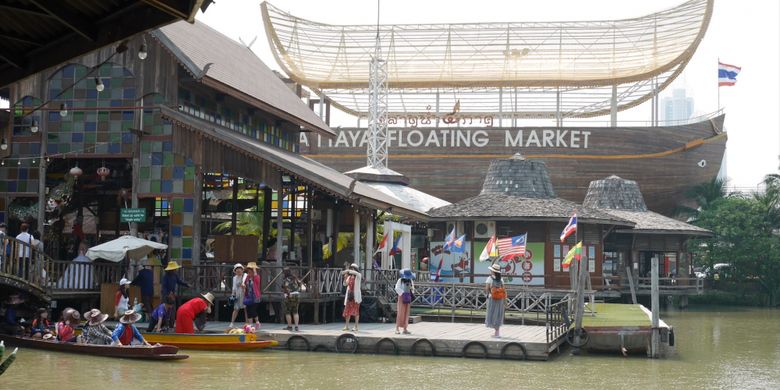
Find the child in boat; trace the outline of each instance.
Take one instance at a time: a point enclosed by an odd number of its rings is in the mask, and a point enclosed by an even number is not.
[[[185,302],[186,303],[179,307],[176,314],[176,324],[175,328],[177,333],[194,334],[194,322],[197,316],[204,312],[209,314],[211,311],[211,306],[213,305],[214,297],[210,292]]]
[[[141,343],[141,344],[149,346],[150,345],[143,337],[137,328],[134,324],[136,322],[141,318],[141,315],[133,310],[127,310],[119,320],[120,324],[118,324],[111,336],[114,342],[119,345],[131,345],[133,338]]]
[[[83,326],[82,337],[82,341],[87,344],[100,345],[110,345],[112,342],[112,332],[103,324],[109,316],[97,309],[93,309],[85,313],[85,320],[88,322]]]
[[[32,322],[31,332],[31,337],[36,338],[43,338],[43,336],[47,334],[51,334],[50,325],[48,318],[48,312],[46,308],[39,308],[36,313],[36,317]]]
[[[66,308],[63,312],[61,321],[57,323],[55,328],[56,332],[57,340],[61,342],[76,342],[75,327],[79,325],[80,319],[80,313],[72,308]]]
[[[166,331],[173,327],[174,312],[173,311],[175,303],[174,298],[169,296],[165,297],[165,301],[158,306],[152,313],[150,318],[149,325],[147,332],[159,332]]]

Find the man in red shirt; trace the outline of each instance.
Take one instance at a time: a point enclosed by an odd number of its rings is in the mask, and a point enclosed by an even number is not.
[[[211,306],[213,305],[214,297],[210,292],[190,300],[178,308],[176,315],[176,322],[175,329],[176,333],[181,333],[194,334],[194,324],[195,317],[204,312],[209,313],[211,312]]]

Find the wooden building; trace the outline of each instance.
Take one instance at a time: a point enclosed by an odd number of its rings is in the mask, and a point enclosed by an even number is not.
[[[508,283],[555,288],[567,288],[571,285],[569,273],[561,264],[570,247],[579,240],[584,241],[583,262],[587,262],[594,284],[601,282],[602,265],[601,261],[605,237],[611,229],[632,227],[634,223],[617,216],[556,197],[545,163],[537,160],[526,160],[518,155],[509,159],[495,160],[491,163],[481,191],[479,195],[431,211],[431,245],[434,250],[430,261],[432,273],[440,259],[444,256],[442,277],[481,283],[490,263],[476,260],[491,236],[512,237],[528,233],[525,255],[498,261],[507,275]],[[457,237],[466,234],[468,250],[463,254],[443,253],[436,256],[436,246],[441,245],[445,236],[455,227]],[[570,237],[561,244],[560,234],[570,218],[576,212],[578,220],[577,237]]]
[[[166,259],[195,264],[212,258],[213,216],[228,210],[229,229],[219,234],[237,234],[237,215],[263,215],[260,244],[230,241],[228,254],[217,261],[289,260],[306,266],[316,262],[322,244],[341,231],[372,233],[376,209],[422,221],[427,215],[369,186],[298,154],[300,132],[329,137],[334,133],[299,97],[247,48],[199,22],[174,24],[133,37],[119,46],[104,47],[9,85],[11,112],[3,124],[8,130],[2,142],[9,147],[0,154],[0,221],[6,221],[13,235],[23,220],[44,234],[47,254],[54,259],[72,259],[81,240],[94,244],[134,230],[169,245]],[[373,234],[368,234],[366,244],[352,242],[353,247],[373,248]],[[125,209],[144,210],[132,218]],[[276,229],[278,245],[273,244],[272,229]],[[363,253],[355,250],[354,262]],[[146,56],[136,55],[143,46]]]

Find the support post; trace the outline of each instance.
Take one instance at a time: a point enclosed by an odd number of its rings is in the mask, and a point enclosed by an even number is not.
[[[238,198],[238,177],[233,176],[232,179],[233,183],[232,188],[231,215],[231,235],[235,236],[237,229],[237,220]],[[232,242],[231,247],[232,248],[235,242],[233,238],[231,241]],[[232,249],[231,252],[232,255]]]
[[[635,292],[634,280],[630,266],[626,266],[626,270],[627,278],[629,282],[630,291],[633,304],[637,304],[636,291]]]
[[[652,313],[651,336],[651,358],[659,358],[659,299],[659,274],[658,270],[659,262],[658,256],[654,255],[651,259],[651,309]]]
[[[360,265],[360,228],[361,230],[360,221],[360,215],[356,207],[353,212],[353,232],[354,236],[353,241],[353,263]]]
[[[202,235],[201,231],[202,227],[201,220],[202,198],[202,183],[203,179],[201,169],[200,167],[196,167],[196,173],[194,177],[193,211],[193,226],[192,233],[193,231],[192,244],[192,264],[196,266],[200,264],[201,244],[201,239]]]
[[[326,210],[326,230],[327,244],[332,257],[335,261],[335,255],[334,251],[335,247],[334,243],[333,230],[334,211],[331,207]]]
[[[610,127],[616,127],[617,121],[617,114],[618,110],[617,103],[617,85],[613,83],[612,88],[611,98],[610,111]]]
[[[270,236],[272,196],[272,189],[266,184],[263,190],[264,202],[263,206],[262,247],[263,252],[261,257],[263,261],[266,261],[268,257],[268,243]]]
[[[313,267],[313,250],[314,248],[313,243],[314,239],[313,226],[312,214],[313,204],[313,190],[307,187],[307,199],[306,203],[307,207],[307,261],[310,271]],[[315,303],[315,307],[317,306]]]
[[[373,262],[374,230],[375,230],[374,223],[373,212],[369,212],[366,218],[367,220],[366,232],[365,255],[365,264],[364,268],[366,280],[371,281],[372,270],[373,266]]]
[[[277,237],[275,254],[276,264],[279,268],[283,266],[283,261],[282,257],[283,247],[283,209],[282,205],[284,192],[283,185],[280,180],[279,189],[277,195]]]

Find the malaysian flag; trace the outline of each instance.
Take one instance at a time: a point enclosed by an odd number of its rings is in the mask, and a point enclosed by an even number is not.
[[[524,256],[527,240],[527,233],[522,235],[516,236],[509,238],[503,238],[499,239],[497,243],[499,256],[501,256],[501,259],[506,259],[511,258],[515,256]]]

